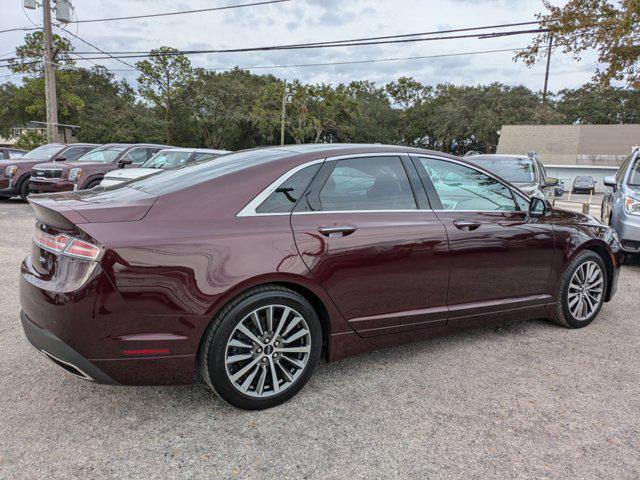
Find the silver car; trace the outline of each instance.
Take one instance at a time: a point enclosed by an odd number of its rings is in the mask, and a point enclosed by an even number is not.
[[[607,188],[602,202],[601,217],[602,222],[613,227],[619,236],[622,248],[627,253],[640,253],[640,147],[635,147],[630,156],[624,161],[615,176],[604,177],[604,183]]]
[[[512,184],[529,196],[544,199],[553,205],[557,196],[562,196],[560,181],[556,178],[548,177],[542,164],[535,153],[525,155],[484,154],[464,155],[466,160],[486,169]]]

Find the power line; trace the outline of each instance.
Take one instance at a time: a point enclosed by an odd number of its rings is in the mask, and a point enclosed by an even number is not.
[[[169,16],[216,11],[233,9],[256,6],[287,2],[292,0],[267,0],[269,1],[264,1],[249,3],[199,9],[178,11],[152,14],[129,16],[80,20],[68,23],[84,23],[99,22],[114,21],[136,19]]]
[[[466,34],[464,35],[455,35],[425,38],[408,38],[393,40],[332,44],[296,44],[273,46],[224,49],[180,50],[164,52],[147,52],[143,54],[122,54],[122,52],[111,52],[101,51],[110,58],[119,59],[163,57],[183,55],[193,55],[213,53],[234,53],[264,51],[293,50],[359,46],[368,45],[375,45],[432,41],[457,39],[472,38],[478,38],[480,34]],[[519,35],[531,33],[538,33],[548,31],[545,29],[531,29],[506,32],[502,32],[503,36]],[[85,57],[92,60],[106,59],[106,57],[98,56],[100,57]],[[82,52],[81,54],[93,53],[91,52]]]
[[[1,30],[0,29],[0,34],[5,33],[17,31],[24,31],[41,30],[41,27],[18,27],[9,29]]]

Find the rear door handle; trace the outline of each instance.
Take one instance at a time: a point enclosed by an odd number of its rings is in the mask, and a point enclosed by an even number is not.
[[[333,238],[336,237],[342,237],[347,236],[351,234],[357,230],[357,227],[352,225],[346,225],[344,226],[327,226],[319,227],[318,230],[322,235]]]
[[[469,231],[474,230],[480,227],[481,223],[476,221],[456,220],[453,223],[455,227],[459,229],[460,230],[464,230]]]

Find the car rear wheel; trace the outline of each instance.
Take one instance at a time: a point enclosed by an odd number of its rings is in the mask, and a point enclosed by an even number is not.
[[[558,305],[553,321],[568,328],[581,328],[586,326],[594,320],[602,307],[607,289],[607,279],[606,266],[599,255],[591,251],[583,251],[576,256],[564,273],[558,295]]]
[[[240,296],[223,309],[209,328],[200,351],[199,368],[203,379],[218,396],[239,408],[257,410],[273,407],[284,402],[295,395],[307,382],[319,361],[322,343],[322,330],[317,314],[307,300],[294,291],[278,286],[266,286],[253,289]]]

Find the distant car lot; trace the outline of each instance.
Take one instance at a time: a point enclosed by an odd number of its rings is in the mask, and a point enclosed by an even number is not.
[[[238,411],[212,396],[204,386],[153,387],[114,387],[94,385],[72,377],[36,354],[22,338],[16,288],[20,261],[28,253],[34,221],[29,207],[18,200],[0,201],[0,230],[4,236],[0,252],[0,271],[4,279],[0,300],[0,392],[0,478],[173,478],[421,478],[516,478],[637,478],[640,474],[638,385],[640,381],[640,359],[637,286],[640,282],[640,264],[637,259],[623,268],[616,296],[590,328],[572,332],[545,322],[524,322],[498,328],[488,328],[363,355],[331,364],[322,364],[309,384],[295,399],[275,409],[259,412]]]

